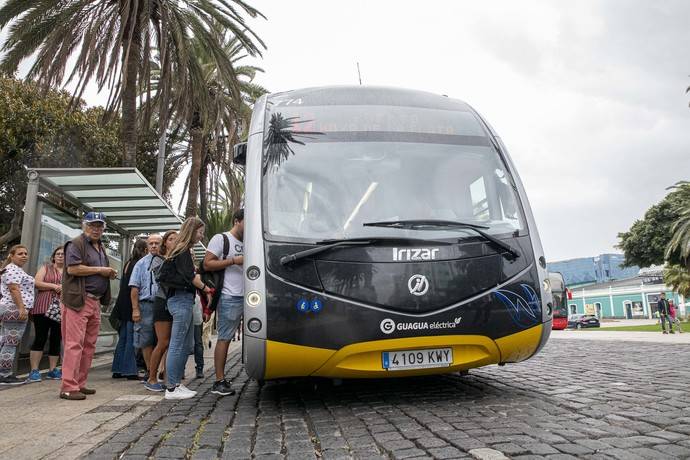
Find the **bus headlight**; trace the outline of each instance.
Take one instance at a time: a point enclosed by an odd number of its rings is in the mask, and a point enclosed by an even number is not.
[[[551,290],[551,284],[549,279],[544,279],[543,284],[543,288],[544,292],[550,292]]]
[[[253,318],[248,321],[247,326],[247,327],[250,331],[254,333],[258,332],[261,328],[262,324],[260,320],[256,318]]]
[[[246,301],[249,306],[254,307],[258,306],[261,302],[261,296],[258,292],[254,291],[252,291],[248,293],[246,297]]]
[[[255,266],[252,266],[248,268],[246,273],[248,278],[251,280],[255,280],[259,278],[260,274],[261,273],[259,268]]]

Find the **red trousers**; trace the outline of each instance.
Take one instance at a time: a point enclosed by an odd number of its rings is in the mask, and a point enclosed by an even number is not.
[[[99,301],[89,297],[85,297],[85,305],[79,312],[61,305],[62,319],[61,326],[64,349],[62,364],[62,392],[75,392],[85,387],[95,350],[96,343],[100,329],[101,313]]]

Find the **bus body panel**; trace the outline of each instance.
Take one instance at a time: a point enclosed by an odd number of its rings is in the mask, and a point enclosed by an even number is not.
[[[392,263],[395,253],[406,250],[397,248],[395,243],[333,251],[314,261],[304,259],[285,266],[278,262],[282,256],[303,249],[300,245],[276,243],[266,243],[267,272],[278,278],[313,290],[397,312],[418,315],[429,314],[500,285],[528,268],[529,261],[526,257],[509,261],[481,242],[442,246],[431,242],[419,245],[413,253],[433,253],[437,257],[432,261],[422,260],[399,263]],[[408,289],[408,280],[415,275],[424,275],[429,283],[428,293],[421,296],[411,295]],[[531,252],[530,240],[526,236],[514,239],[514,246],[524,253]],[[534,289],[539,289],[539,284],[535,281]],[[466,279],[468,274],[472,274],[472,280]]]
[[[314,247],[308,244],[265,240],[263,183],[265,130],[271,100],[299,104],[302,100],[284,93],[261,97],[255,105],[248,137],[245,194],[245,273],[251,267],[259,268],[261,275],[254,281],[245,276],[244,349],[245,370],[256,380],[310,375],[335,378],[352,377],[396,377],[454,372],[495,363],[518,362],[530,357],[546,343],[551,329],[551,296],[544,283],[546,271],[542,265],[543,251],[525,192],[516,170],[501,141],[486,122],[466,104],[447,98],[433,100],[447,106],[446,110],[472,111],[492,134],[499,154],[514,181],[529,236],[515,238],[510,242],[524,255],[513,261],[505,260],[484,243],[456,244],[448,248],[428,243],[417,248],[422,261],[410,261],[415,252],[398,253],[408,261],[384,260],[383,253],[392,254],[394,247],[390,245],[365,251],[337,251],[302,260],[289,267],[279,264],[280,255]],[[435,348],[453,347],[453,364],[449,367],[386,372],[381,365],[381,353],[385,351]],[[447,290],[418,301],[406,299],[410,274],[417,273],[428,275],[432,287],[442,291],[444,281]],[[388,285],[388,293],[357,293],[358,288],[375,289]],[[319,301],[318,312],[300,310],[299,305]],[[246,302],[249,293],[258,293],[261,299],[255,306]],[[248,326],[252,319],[260,321],[260,328],[252,332]],[[416,93],[424,104],[430,104],[428,93]],[[481,274],[479,284],[463,274]],[[372,273],[369,281],[361,269],[368,266]],[[388,104],[395,105],[399,101],[391,94]],[[361,88],[348,88],[356,95]],[[390,292],[392,284],[400,292]],[[461,283],[474,283],[471,289]],[[490,260],[497,265],[492,270]]]
[[[356,343],[388,338],[414,337],[431,333],[439,335],[480,334],[492,339],[497,339],[540,324],[541,311],[536,291],[536,271],[532,266],[504,284],[488,289],[460,302],[446,306],[435,311],[418,314],[395,311],[311,289],[276,277],[267,272],[266,291],[267,302],[271,305],[267,317],[267,327],[268,339],[280,342],[331,349],[337,349]],[[301,311],[299,307],[302,301],[310,302],[318,301],[322,304],[319,312]],[[406,285],[408,280],[402,279],[397,284]]]
[[[242,346],[243,359],[245,372],[252,378],[259,380],[264,379],[266,372],[265,366],[266,364],[266,340],[257,337],[253,335],[244,334],[242,338],[243,343]]]
[[[355,343],[336,350],[304,346],[271,341],[267,341],[267,366],[265,378],[270,379],[305,376],[313,376],[333,378],[380,378],[418,376],[457,372],[501,362],[519,362],[533,355],[541,338],[543,325],[538,325],[532,328],[494,340],[482,335],[424,336],[396,339],[387,339],[368,342]],[[434,368],[387,371],[381,367],[381,350],[390,351],[417,349],[434,349],[443,347],[453,348],[453,365],[443,368]]]
[[[537,230],[536,222],[523,184],[515,166],[502,140],[488,123],[484,120],[494,136],[500,147],[501,152],[513,176],[513,180],[515,181],[526,218],[533,249],[539,277],[540,286],[543,286],[545,281],[548,277],[547,267],[543,249]],[[542,290],[542,317],[544,325],[539,345],[533,354],[537,353],[542,349],[549,339],[553,325],[552,320],[553,300],[552,295],[550,290]]]
[[[553,320],[553,329],[556,330],[563,330],[567,328],[568,319],[567,318],[560,317],[558,318],[554,317]]]
[[[265,293],[265,259],[263,247],[263,229],[261,207],[261,168],[263,152],[263,123],[267,97],[262,95],[256,102],[252,118],[247,145],[246,171],[245,178],[245,221],[244,244],[245,293],[254,292]],[[266,305],[264,296],[256,307],[247,305],[245,295],[243,330],[243,360],[245,370],[250,377],[259,380],[263,379],[265,374],[266,316]],[[256,332],[249,331],[246,320],[255,318],[261,321],[262,326],[260,330]],[[258,267],[261,273],[258,279],[252,280],[246,276],[246,270],[250,267]]]

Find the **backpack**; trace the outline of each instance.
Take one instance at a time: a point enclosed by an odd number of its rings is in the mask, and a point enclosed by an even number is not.
[[[211,311],[215,311],[221,296],[224,280],[225,269],[214,271],[207,271],[204,267],[203,261],[199,269],[199,273],[203,282],[208,286],[215,290],[210,303],[208,307]],[[230,244],[228,236],[222,232],[223,244],[222,260],[227,259]]]
[[[161,264],[153,269],[153,272],[156,280],[159,285],[159,291],[162,286],[167,296],[167,292],[169,288],[179,289],[186,289],[193,288],[193,286],[189,285],[183,275],[178,272],[175,262],[175,259],[166,259]],[[181,254],[177,254],[176,258]]]

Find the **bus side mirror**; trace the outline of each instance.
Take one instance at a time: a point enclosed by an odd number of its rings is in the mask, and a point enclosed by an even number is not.
[[[238,143],[234,145],[233,150],[234,151],[233,156],[233,161],[235,164],[244,165],[246,164],[247,142],[241,142],[243,143]]]

